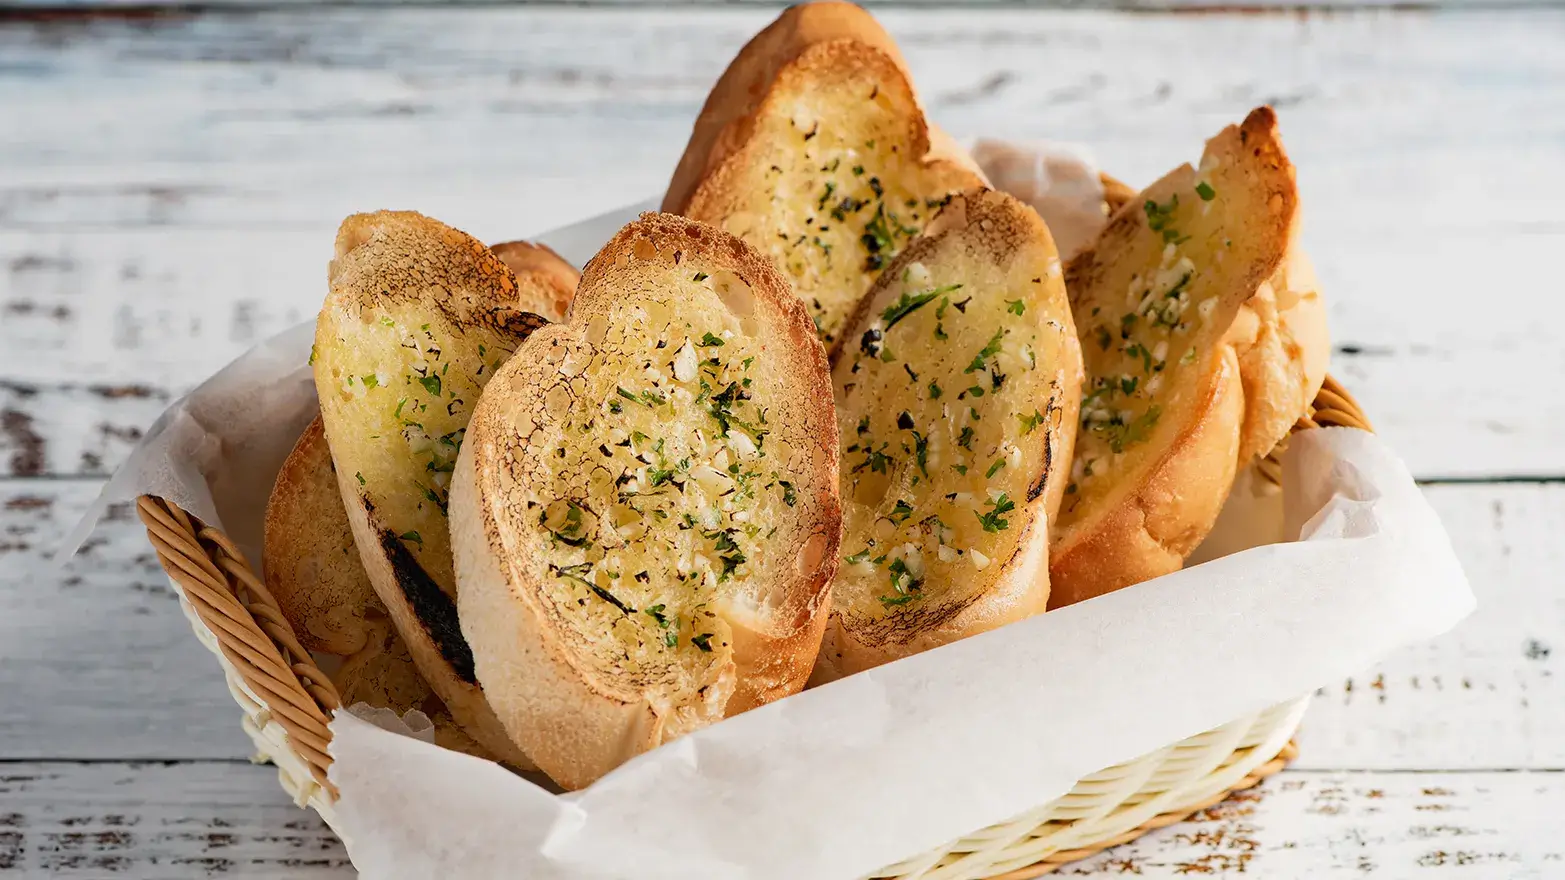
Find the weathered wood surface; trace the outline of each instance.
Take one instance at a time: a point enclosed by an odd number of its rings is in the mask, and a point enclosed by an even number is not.
[[[274,769],[238,762],[78,764],[16,762],[0,765],[0,877],[136,878],[235,877],[342,878],[354,875],[341,843],[313,812],[301,811],[278,789]]]
[[[310,314],[318,302],[335,222],[351,210],[413,206],[492,240],[526,235],[657,191],[663,184],[707,88],[733,51],[772,11],[556,9],[294,10],[122,17],[0,15],[0,857],[0,876],[349,876],[343,852],[316,818],[289,805],[268,770],[241,763],[250,751],[216,665],[193,637],[133,515],[119,510],[69,571],[57,572],[45,556],[164,405],[250,345]],[[1081,874],[1543,878],[1565,876],[1565,776],[1565,548],[1565,398],[1537,390],[1565,368],[1559,337],[1565,306],[1551,258],[1565,243],[1558,207],[1565,183],[1565,11],[1145,16],[1006,9],[885,11],[935,116],[952,131],[1087,142],[1114,173],[1140,182],[1197,153],[1201,139],[1263,100],[1278,105],[1307,197],[1307,241],[1330,297],[1338,373],[1422,478],[1540,476],[1552,482],[1428,486],[1480,597],[1479,611],[1457,631],[1320,691],[1305,724],[1297,768],[1234,802],[1067,872]]]
[[[1312,880],[1323,877],[1551,880],[1565,870],[1565,839],[1559,835],[1558,817],[1565,808],[1565,777],[1557,773],[1400,773],[1288,771],[1182,823],[1061,871],[1061,876],[1262,877],[1271,880]],[[75,878],[257,877],[336,878],[353,876],[342,846],[318,818],[293,806],[276,786],[272,769],[229,763],[122,763],[88,764],[18,762],[0,767],[0,875]]]
[[[31,432],[45,438],[40,472],[100,475],[112,468],[163,398],[182,392],[259,338],[311,312],[319,298],[334,223],[351,210],[411,205],[490,239],[525,235],[659,190],[708,86],[736,48],[771,12],[524,9],[272,12],[94,22],[0,23],[0,101],[8,122],[0,146],[0,376],[35,393],[5,391],[0,466],[19,474],[38,458],[15,453]],[[1263,100],[1278,105],[1307,199],[1307,241],[1330,297],[1338,372],[1359,395],[1419,476],[1565,475],[1565,397],[1537,393],[1532,377],[1565,373],[1565,351],[1554,337],[1565,316],[1552,259],[1565,240],[1556,205],[1565,184],[1564,12],[1146,17],[1087,12],[890,10],[883,17],[903,44],[933,114],[951,130],[1087,142],[1116,174],[1140,182],[1197,153],[1201,139]],[[1475,298],[1527,299],[1524,321],[1475,320]],[[145,387],[151,397],[103,402],[91,385]]]

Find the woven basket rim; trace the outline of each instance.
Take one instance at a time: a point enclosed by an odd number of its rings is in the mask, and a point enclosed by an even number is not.
[[[197,618],[213,635],[222,656],[285,732],[288,744],[330,803],[339,795],[328,777],[331,717],[342,701],[333,683],[298,640],[277,603],[240,549],[220,530],[204,524],[174,503],[146,494],[138,498],[137,509],[161,565],[182,590]],[[1178,821],[1278,772],[1297,752],[1291,739],[1282,750],[1236,783],[1200,803],[1157,814],[1131,830],[1090,847],[1053,853],[1032,865],[990,878],[994,880],[1027,880]],[[1373,430],[1355,398],[1331,376],[1327,376],[1307,414],[1295,423],[1291,432],[1337,426]],[[1280,483],[1280,468],[1273,452],[1258,467],[1262,477]]]

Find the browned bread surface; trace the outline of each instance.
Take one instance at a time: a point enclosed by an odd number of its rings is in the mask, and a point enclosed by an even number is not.
[[[725,716],[800,690],[819,648],[839,538],[836,431],[824,355],[801,306],[765,258],[718,229],[675,216],[648,214],[624,228],[587,266],[567,323],[544,328],[528,339],[481,397],[454,477],[453,512],[462,629],[475,650],[478,675],[507,730],[544,771],[567,789],[584,786],[630,757]]]
[[[1087,367],[1072,481],[1058,522],[1051,559],[1052,607],[1069,604],[1178,569],[1214,523],[1237,467],[1247,409],[1238,353],[1228,335],[1242,309],[1280,269],[1296,230],[1297,202],[1293,168],[1282,148],[1273,110],[1263,107],[1209,141],[1200,166],[1175,169],[1114,215],[1096,243],[1067,264],[1066,278]]]
[[[850,343],[833,370],[843,450],[840,487],[844,508],[844,561],[833,584],[833,613],[819,664],[822,679],[858,671],[1044,611],[1048,596],[1048,528],[1067,482],[1078,417],[1082,371],[1081,354],[1058,259],[1049,231],[1033,209],[1002,193],[979,190],[958,195],[882,275],[851,321]]]
[[[339,487],[365,571],[423,676],[459,722],[478,742],[510,764],[526,763],[486,704],[474,673],[471,649],[463,638],[457,617],[446,507],[449,480],[473,405],[490,377],[543,318],[521,308],[516,276],[490,249],[456,229],[409,211],[350,216],[341,227],[330,272],[330,289],[319,318],[313,362],[325,431],[336,466]],[[560,285],[555,274],[534,275],[528,283]]]
[[[947,196],[985,183],[975,164],[950,139],[928,125],[894,42],[868,13],[849,3],[825,2],[792,6],[741,50],[710,94],[664,200],[664,209],[721,226],[774,260],[809,310],[830,353],[841,348],[843,323],[878,274],[921,230]]]

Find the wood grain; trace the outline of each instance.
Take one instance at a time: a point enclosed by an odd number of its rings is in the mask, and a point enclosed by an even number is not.
[[[1061,872],[1060,876],[1228,877],[1242,875],[1278,880],[1313,880],[1334,877],[1547,880],[1565,870],[1565,844],[1558,834],[1558,818],[1565,805],[1565,776],[1555,773],[1399,773],[1286,771],[1256,789],[1241,793],[1183,823],[1152,834]]]
[[[247,758],[253,748],[240,727],[241,713],[229,695],[219,665],[194,636],[131,508],[117,507],[66,570],[60,571],[50,558],[52,550],[100,488],[90,483],[14,480],[0,484],[0,608],[0,641],[5,659],[0,668],[0,760],[24,758],[114,759]]]
[[[1565,775],[1554,773],[1329,773],[1291,770],[1185,822],[1066,869],[1059,876],[1257,876],[1275,880],[1335,877],[1548,880],[1565,867],[1565,845],[1557,833],[1557,816],[1565,811]],[[345,878],[354,876],[342,846],[314,814],[294,807],[276,786],[272,769],[231,763],[14,763],[0,767],[0,875],[75,878],[254,877]]]
[[[334,223],[350,210],[414,206],[489,239],[517,237],[655,192],[664,183],[706,89],[741,41],[772,14],[764,9],[663,11],[524,9],[274,12],[172,16],[145,21],[0,22],[0,96],[12,121],[0,150],[0,376],[45,388],[131,383],[176,396],[261,337],[314,311]],[[1565,371],[1554,330],[1565,318],[1551,259],[1565,239],[1556,204],[1565,182],[1563,12],[1161,17],[989,10],[887,10],[884,20],[902,42],[934,116],[954,131],[1087,142],[1115,173],[1139,182],[1196,153],[1201,139],[1263,100],[1278,105],[1306,198],[1306,239],[1330,298],[1338,370],[1420,477],[1565,475],[1565,397],[1537,394],[1525,377]],[[13,424],[52,422],[76,439],[44,452],[43,473],[102,474],[120,460],[125,445],[89,436],[103,423],[124,434],[153,408],[103,418],[93,397],[65,390],[4,404]],[[1527,321],[1474,320],[1474,297],[1528,295]]]
[[[231,877],[345,878],[355,876],[342,845],[314,813],[296,808],[277,786],[274,769],[232,762],[79,764],[14,762],[0,766],[0,877],[130,878]]]

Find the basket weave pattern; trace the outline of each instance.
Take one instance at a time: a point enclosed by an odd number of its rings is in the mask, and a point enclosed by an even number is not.
[[[1010,820],[970,834],[868,876],[881,880],[1021,880],[1047,874],[1062,866],[1179,821],[1280,770],[1297,753],[1291,740],[1309,700],[1305,697],[1249,716],[1080,780],[1070,793]],[[256,760],[275,763],[281,785],[300,806],[312,806],[334,829],[336,791],[327,778],[330,717],[341,703],[334,685],[301,645],[261,579],[228,537],[160,498],[142,496],[137,511],[198,638],[220,660],[230,692],[244,713],[243,726],[257,747]],[[1347,390],[1328,376],[1309,413],[1293,430],[1326,426],[1371,427]],[[1273,456],[1260,463],[1261,474],[1278,483],[1281,468]]]

